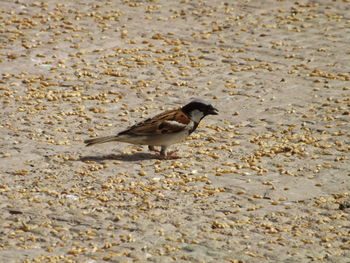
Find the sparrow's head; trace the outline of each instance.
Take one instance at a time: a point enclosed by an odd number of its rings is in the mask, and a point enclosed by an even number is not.
[[[206,101],[199,99],[195,99],[186,105],[182,107],[182,111],[193,120],[193,121],[198,123],[202,118],[208,115],[216,115],[218,114],[218,110]]]

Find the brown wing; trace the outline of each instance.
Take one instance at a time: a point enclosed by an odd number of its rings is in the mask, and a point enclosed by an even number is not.
[[[169,133],[178,132],[185,129],[190,120],[187,115],[180,111],[176,110],[170,110],[159,114],[142,122],[138,123],[126,130],[119,133],[119,135],[125,134],[140,135],[140,136],[145,135],[167,134]]]

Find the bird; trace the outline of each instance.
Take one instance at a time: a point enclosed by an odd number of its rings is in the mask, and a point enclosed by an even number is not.
[[[160,159],[171,159],[180,158],[170,153],[167,154],[168,147],[172,145],[180,142],[196,130],[201,120],[208,115],[218,115],[218,109],[217,109],[209,103],[201,99],[195,99],[182,107],[165,111],[152,117],[138,123],[121,132],[116,135],[108,136],[84,140],[86,146],[116,141],[129,143],[139,145],[148,145],[149,150],[156,151],[155,146],[160,146]]]

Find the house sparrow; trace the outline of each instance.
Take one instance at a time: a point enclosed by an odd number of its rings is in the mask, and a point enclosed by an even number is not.
[[[208,115],[218,115],[218,110],[208,103],[200,99],[196,99],[181,108],[166,111],[155,116],[147,119],[132,126],[126,130],[120,132],[116,135],[85,140],[86,146],[114,141],[125,142],[133,144],[148,145],[150,150],[155,150],[154,146],[161,146],[160,157],[165,159],[173,157],[171,155],[166,153],[167,148],[171,145],[181,141],[194,132],[203,118]]]

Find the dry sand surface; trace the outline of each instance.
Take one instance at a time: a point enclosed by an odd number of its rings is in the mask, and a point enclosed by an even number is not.
[[[50,1],[2,0],[0,6],[0,133],[0,262],[278,262],[350,262],[350,163],[349,159],[350,139],[350,2],[346,0],[283,1],[271,0],[204,1],[176,0]],[[173,147],[184,158],[175,160],[160,160],[144,147],[120,143],[109,143],[86,148],[82,140],[92,137],[112,135],[143,119],[164,110],[182,105],[194,97],[205,99],[220,109],[220,115],[207,117],[193,135],[184,142]]]

